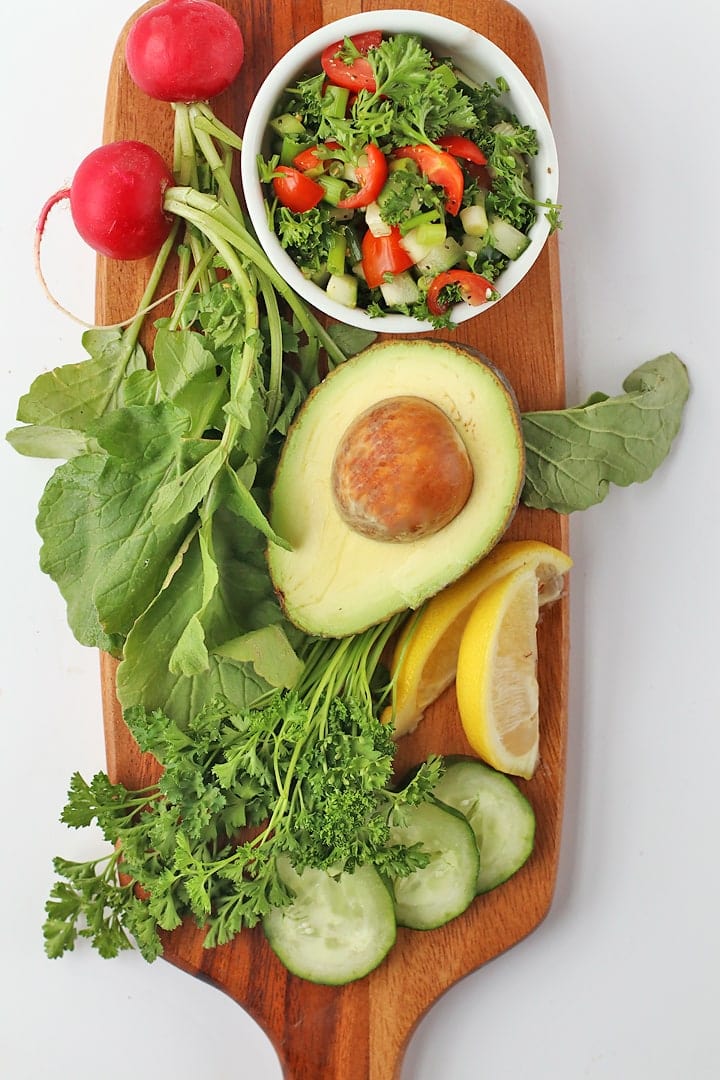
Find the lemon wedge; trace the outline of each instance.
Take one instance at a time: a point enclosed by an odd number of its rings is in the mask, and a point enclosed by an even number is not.
[[[520,540],[503,542],[460,579],[440,592],[407,622],[394,651],[391,667],[395,680],[394,703],[385,710],[382,717],[385,722],[393,720],[396,738],[414,729],[426,709],[455,679],[460,644],[467,622],[479,596],[494,583],[520,568],[532,570],[536,579],[539,605],[547,604],[561,596],[564,576],[573,563],[565,552],[541,541]]]
[[[459,649],[456,677],[458,707],[463,728],[472,747],[485,762],[501,772],[527,778],[533,775],[537,763],[539,746],[537,658],[537,625],[539,610],[539,595],[537,577],[531,568],[523,567],[497,581],[481,595],[467,622]]]

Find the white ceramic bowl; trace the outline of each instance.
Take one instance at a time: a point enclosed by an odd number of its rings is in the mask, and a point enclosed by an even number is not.
[[[387,34],[406,32],[419,35],[424,45],[437,56],[450,56],[471,79],[480,83],[503,77],[510,89],[503,99],[523,124],[536,129],[540,152],[531,160],[531,172],[535,195],[540,202],[557,200],[558,184],[557,154],[551,127],[543,107],[530,83],[511,59],[491,41],[471,29],[448,18],[420,11],[387,9],[353,15],[328,24],[302,39],[276,63],[259,89],[250,110],[244,132],[241,162],[243,188],[248,212],[259,239],[269,258],[296,292],[318,310],[336,320],[382,333],[414,333],[432,329],[432,325],[397,313],[374,319],[361,310],[348,308],[329,299],[324,290],[304,277],[267,225],[263,191],[258,178],[257,155],[268,156],[268,122],[285,89],[303,75],[320,71],[320,56],[325,47],[347,36],[378,29]],[[550,231],[547,218],[541,210],[530,232],[531,242],[523,254],[503,271],[497,282],[500,299],[480,306],[456,305],[451,316],[457,324],[482,313],[499,303],[524,277],[540,253]]]

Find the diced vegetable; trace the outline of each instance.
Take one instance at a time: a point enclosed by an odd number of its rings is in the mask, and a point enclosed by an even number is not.
[[[365,209],[365,224],[367,228],[375,237],[388,236],[392,233],[392,226],[383,219],[380,207],[377,202],[370,202]]]
[[[331,274],[327,284],[326,289],[329,298],[347,307],[352,308],[357,305],[358,285],[358,278],[352,274],[343,273],[341,274]]]
[[[488,227],[488,219],[485,207],[485,200],[483,199],[463,209],[460,213],[460,217],[464,231],[468,235],[475,237],[483,237],[487,233]]]
[[[481,276],[466,270],[451,270],[439,273],[432,281],[427,292],[428,307],[433,314],[443,314],[450,305],[450,301],[442,297],[444,290],[452,290],[454,302],[461,299],[473,306],[482,304],[491,299],[494,291],[491,282]]]
[[[487,220],[492,238],[492,245],[503,254],[513,260],[518,258],[526,249],[530,242],[529,237],[507,221],[496,216],[492,216]]]
[[[279,136],[301,136],[307,133],[303,124],[296,115],[289,113],[283,113],[270,120],[270,126]]]
[[[398,227],[392,227],[390,233],[386,236],[375,237],[370,231],[366,233],[361,245],[363,270],[368,285],[372,288],[379,286],[384,282],[386,274],[397,274],[413,265],[413,261],[408,253],[402,245]]]
[[[354,170],[356,178],[360,184],[359,190],[341,200],[338,205],[344,208],[357,208],[366,207],[371,203],[375,202],[382,189],[388,174],[388,168],[386,158],[376,144],[370,143],[366,147]]]
[[[338,229],[333,232],[329,246],[326,266],[329,273],[333,275],[343,275],[345,272],[345,264],[347,248],[347,243],[345,232]]]
[[[393,276],[392,280],[380,284],[380,290],[388,307],[394,307],[409,306],[417,302],[419,298],[419,289],[416,281],[407,270]]]
[[[431,182],[443,188],[446,193],[445,207],[449,214],[456,215],[460,210],[464,188],[464,177],[462,171],[455,158],[445,151],[439,151],[427,145],[403,146],[395,151],[396,158],[409,158],[414,161]]]
[[[437,241],[428,242],[421,239],[420,228],[418,227],[401,236],[400,242],[402,246],[407,252],[413,263],[417,264],[437,245]]]
[[[452,237],[447,237],[443,242],[430,249],[422,258],[417,261],[417,265],[420,272],[427,275],[434,275],[451,268],[461,261],[464,254],[461,245]]]
[[[300,213],[314,208],[325,196],[325,190],[323,186],[305,175],[293,167],[280,165],[276,170],[277,174],[273,180],[273,187],[276,195],[282,204],[292,211]]]
[[[382,40],[382,33],[378,31],[371,31],[350,37],[351,51],[349,51],[345,41],[338,41],[325,48],[321,57],[321,65],[330,82],[336,85],[356,92],[360,90],[375,91],[375,80],[372,68],[366,56],[370,49],[378,46]]]
[[[484,153],[477,144],[470,139],[460,135],[447,135],[437,140],[438,145],[454,156],[462,158],[481,166],[487,164],[487,159]]]
[[[333,207],[339,207],[348,189],[347,185],[343,179],[324,173],[317,178],[317,182],[322,189],[323,194],[322,198]]]

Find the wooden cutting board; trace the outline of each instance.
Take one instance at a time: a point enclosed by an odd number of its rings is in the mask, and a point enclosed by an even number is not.
[[[399,930],[397,945],[383,964],[365,979],[342,988],[316,986],[288,974],[269,949],[259,928],[242,933],[232,944],[213,950],[202,949],[202,934],[189,924],[165,938],[165,958],[189,973],[202,977],[232,996],[261,1025],[276,1048],[286,1077],[298,1080],[399,1080],[406,1043],[420,1018],[449,986],[528,935],[546,915],[553,895],[559,850],[565,764],[568,642],[568,598],[545,609],[539,629],[539,674],[541,701],[541,761],[534,779],[522,785],[537,815],[537,845],[527,865],[504,886],[474,901],[467,913],[444,927],[430,932]],[[479,349],[507,374],[523,410],[563,407],[565,399],[557,238],[552,237],[527,277],[503,302],[457,329],[456,340]],[[353,0],[219,0],[238,19],[246,40],[246,61],[237,84],[214,104],[221,118],[241,132],[252,95],[275,61],[303,36],[330,20],[361,11],[402,5]],[[533,31],[523,15],[504,0],[405,0],[405,8],[429,10],[460,21],[490,38],[515,60],[547,107],[547,88],[541,51]],[[139,138],[151,143],[171,160],[172,118],[170,108],[141,94],[130,81],[124,61],[124,28],[110,70],[104,139]],[[138,788],[156,777],[155,762],[140,754],[123,723],[114,688],[115,662],[103,655],[101,667],[108,769],[111,779]],[[453,688],[429,712],[417,731],[400,742],[397,765],[402,769],[434,752],[469,752],[458,722]],[[149,267],[147,262],[120,264],[99,259],[97,287],[97,322],[111,323],[129,316],[140,297]],[[567,519],[553,513],[520,508],[508,536],[540,539],[567,550]]]

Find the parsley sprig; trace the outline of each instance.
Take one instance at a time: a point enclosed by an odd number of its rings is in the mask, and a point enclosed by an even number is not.
[[[156,785],[134,793],[99,772],[88,785],[79,774],[73,776],[62,820],[74,829],[97,823],[114,850],[104,858],[83,862],[55,859],[56,881],[46,908],[45,936],[48,955],[56,957],[73,948],[78,937],[88,938],[103,956],[112,956],[135,943],[148,961],[162,953],[161,931],[172,931],[188,917],[205,930],[205,948],[229,942],[243,927],[253,926],[274,906],[283,905],[291,898],[277,871],[278,856],[286,855],[296,867],[349,870],[368,862],[390,876],[405,875],[425,863],[427,857],[416,848],[389,845],[390,827],[404,822],[404,808],[426,799],[440,775],[440,760],[429,758],[404,788],[392,787],[394,746],[391,729],[377,718],[381,654],[397,619],[355,637],[305,643],[303,674],[294,690],[275,690],[252,707],[237,709],[219,697],[208,705],[183,729],[158,710],[127,709],[126,720],[142,751],[153,753],[163,770]]]

